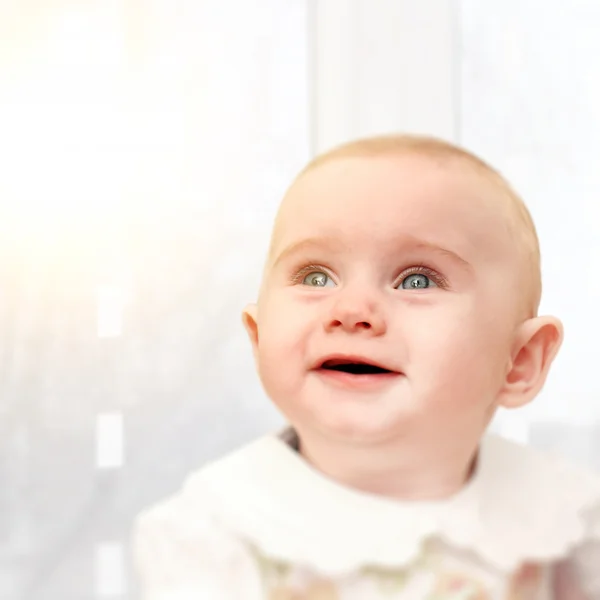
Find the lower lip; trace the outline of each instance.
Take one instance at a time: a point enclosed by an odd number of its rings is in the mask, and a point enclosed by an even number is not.
[[[326,369],[317,369],[315,372],[323,379],[338,386],[351,389],[373,389],[386,386],[395,381],[403,375],[399,373],[362,374],[353,374],[341,371]]]

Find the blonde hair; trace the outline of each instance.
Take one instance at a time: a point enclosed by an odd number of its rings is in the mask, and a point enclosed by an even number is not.
[[[524,263],[523,274],[525,278],[524,285],[529,289],[524,298],[524,309],[529,317],[537,315],[541,294],[541,260],[538,235],[530,213],[521,197],[514,191],[508,181],[496,170],[476,155],[451,143],[432,137],[426,136],[397,134],[393,135],[372,137],[355,140],[340,145],[315,157],[297,176],[296,181],[312,170],[337,159],[390,157],[408,154],[414,154],[440,161],[457,161],[472,168],[500,192],[507,202],[510,229],[521,252]]]

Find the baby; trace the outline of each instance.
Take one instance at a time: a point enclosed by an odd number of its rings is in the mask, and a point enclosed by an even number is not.
[[[242,313],[264,389],[291,425],[283,434],[267,436],[191,475],[180,493],[141,514],[136,524],[135,555],[144,600],[240,599],[303,600],[600,600],[600,478],[485,432],[498,407],[518,408],[532,401],[542,387],[563,339],[562,325],[555,317],[537,315],[541,291],[539,246],[528,209],[501,176],[477,157],[444,141],[418,136],[392,136],[353,141],[316,158],[295,180],[278,211],[259,298]]]

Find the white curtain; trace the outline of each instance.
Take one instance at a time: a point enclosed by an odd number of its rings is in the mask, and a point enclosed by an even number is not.
[[[0,3],[0,407],[2,411],[0,443],[0,598],[60,600],[100,597],[133,598],[136,593],[127,569],[129,528],[135,512],[176,489],[191,469],[281,423],[260,390],[239,316],[245,303],[255,298],[274,210],[289,181],[308,158],[307,14],[303,0],[81,0]]]

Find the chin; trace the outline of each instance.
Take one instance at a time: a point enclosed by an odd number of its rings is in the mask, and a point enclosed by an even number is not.
[[[419,411],[414,400],[402,393],[380,394],[365,394],[341,393],[337,390],[324,394],[321,389],[308,388],[301,392],[288,390],[284,393],[269,394],[274,404],[293,426],[297,426],[299,430],[312,431],[323,437],[343,442],[379,443],[402,436],[418,416]]]
[[[407,418],[392,419],[388,412],[384,415],[368,414],[345,414],[314,414],[304,420],[313,430],[317,431],[323,436],[336,441],[366,444],[367,443],[381,443],[401,436],[407,425]]]

